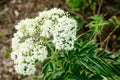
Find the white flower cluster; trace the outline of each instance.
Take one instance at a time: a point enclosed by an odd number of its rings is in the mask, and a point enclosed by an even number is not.
[[[53,43],[54,44],[56,49],[60,50],[62,49],[69,50],[73,49],[74,45],[74,41],[76,40],[76,34],[77,24],[75,20],[73,18],[69,17],[69,14],[60,9],[55,8],[53,9],[52,9],[48,11],[40,12],[39,17],[35,18],[39,20],[38,21],[42,22],[41,29],[42,33],[39,35],[50,39],[51,39]]]
[[[15,64],[15,69],[19,74],[28,75],[34,74],[35,70],[35,62],[38,61],[43,61],[47,56],[47,52],[46,47],[35,43],[32,43],[34,42],[28,39],[23,43],[19,44],[19,49],[16,50],[12,52],[11,58],[13,59],[16,65]]]
[[[47,46],[45,46],[45,41],[44,43],[43,37],[48,40],[51,40],[55,46],[56,49],[61,50],[61,49],[70,50],[74,48],[74,42],[76,39],[76,33],[77,25],[76,21],[72,18],[70,18],[68,13],[60,9],[55,8],[47,11],[40,12],[38,16],[34,19],[26,19],[19,22],[21,23],[17,23],[19,24],[15,26],[15,29],[18,31],[14,34],[14,38],[12,40],[12,46],[13,52],[11,53],[11,57],[14,61],[15,65],[15,69],[17,73],[25,75],[30,75],[34,74],[36,69],[35,68],[35,64],[38,60],[39,61],[43,62],[47,57],[48,52],[47,51]]]
[[[76,39],[76,25],[77,25],[75,21],[75,20],[72,19],[67,17],[61,17],[63,18],[59,18],[59,20],[57,21],[59,21],[57,26],[55,27],[55,31],[53,33],[53,41],[52,41],[55,45],[56,49],[61,50],[61,49],[70,50],[74,48],[74,42]]]
[[[35,68],[35,64],[37,61],[41,61],[42,62],[47,58],[47,54],[48,54],[46,46],[45,47],[42,43],[42,41],[37,34],[40,34],[40,31],[38,31],[40,27],[39,26],[36,20],[34,19],[28,19],[20,21],[20,23],[17,23],[19,24],[14,27],[18,30],[17,31],[14,35],[14,38],[12,40],[12,46],[13,52],[12,50],[11,57],[13,61],[14,59],[15,66],[14,66],[17,73],[25,75],[30,75],[34,74],[36,69]]]

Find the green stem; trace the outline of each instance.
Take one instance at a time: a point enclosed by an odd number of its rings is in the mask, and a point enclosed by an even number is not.
[[[90,7],[93,14],[94,16],[95,14],[95,12],[93,6],[90,2],[90,0],[88,0],[88,3]]]

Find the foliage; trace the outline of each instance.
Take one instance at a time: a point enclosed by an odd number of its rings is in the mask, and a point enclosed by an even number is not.
[[[86,0],[66,0],[66,2],[69,6],[70,7],[73,9],[78,8],[82,6],[83,6],[83,5],[85,1]]]
[[[69,51],[59,51],[53,50],[53,49],[48,52],[52,52],[51,54],[43,65],[43,71],[42,71],[44,75],[43,76],[43,80],[94,80],[103,80],[104,77],[110,79],[110,80],[114,79],[114,75],[120,76],[120,74],[119,69],[120,69],[119,65],[120,65],[118,61],[119,61],[118,55],[116,56],[111,53],[107,53],[103,51],[105,50],[95,51],[97,50],[97,46],[96,44],[92,44],[93,41],[87,40],[89,41],[83,41],[79,39],[75,42],[75,46],[73,50]]]
[[[108,24],[108,22],[106,21],[104,21],[102,16],[97,14],[97,15],[91,17],[89,17],[93,20],[86,26],[90,28],[90,30],[96,34],[100,34],[102,31],[104,26]]]
[[[83,14],[87,11],[89,14],[88,10],[90,10],[90,13],[91,11],[94,15],[95,14],[97,2],[99,0],[66,0],[66,4],[74,11],[80,9],[80,10]]]
[[[116,4],[117,5],[113,5],[117,8],[120,9],[120,0],[115,0]]]
[[[115,16],[114,16],[108,21],[111,23],[117,28],[119,28],[120,26],[120,20]]]

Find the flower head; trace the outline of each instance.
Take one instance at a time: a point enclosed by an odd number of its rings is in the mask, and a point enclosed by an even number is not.
[[[40,32],[41,31],[38,31],[40,27],[39,28],[38,22],[34,19],[27,19],[25,20],[20,21],[20,23],[17,23],[19,24],[15,26],[15,27],[17,31],[14,35],[14,38],[12,40],[12,46],[13,52],[12,50],[11,56],[12,60],[14,60],[15,65],[15,69],[17,72],[17,73],[25,75],[30,75],[35,73],[35,63],[36,61],[40,61],[42,62],[46,59],[48,51],[47,53],[47,49],[45,45],[41,44],[42,41],[39,36]]]
[[[40,35],[41,36],[42,36],[48,39],[51,39],[56,48],[56,49],[60,50],[62,49],[69,50],[73,49],[74,45],[74,41],[76,40],[76,36],[77,24],[75,20],[72,18],[68,16],[70,15],[66,12],[60,9],[54,8],[53,9],[46,11],[40,12],[38,17],[35,19],[38,19],[38,21],[42,22],[41,27],[41,31],[42,31]]]
[[[68,16],[70,15],[66,12],[60,9],[55,8],[50,10],[41,12],[38,14],[40,15],[33,19],[29,19],[21,20],[15,27],[15,29],[18,31],[14,34],[14,38],[12,40],[12,46],[13,52],[12,50],[11,56],[12,60],[14,60],[15,65],[15,69],[17,72],[17,73],[25,75],[30,75],[34,74],[36,69],[35,70],[35,65],[36,61],[40,61],[43,62],[47,57],[48,52],[47,50],[47,46],[45,46],[45,41],[44,43],[43,37],[47,40],[51,40],[53,44],[54,44],[56,49],[59,50],[65,49],[66,50],[70,50],[74,48],[74,42],[76,39],[76,34],[77,24],[75,20],[72,18]]]

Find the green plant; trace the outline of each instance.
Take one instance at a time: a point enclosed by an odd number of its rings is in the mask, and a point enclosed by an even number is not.
[[[51,50],[48,52],[52,52],[48,59],[44,62],[43,67],[43,71],[42,71],[44,75],[43,76],[43,80],[94,80],[103,80],[103,77],[107,77],[106,78],[111,80],[114,79],[114,75],[120,76],[120,74],[119,69],[120,69],[119,65],[120,65],[117,61],[119,56],[115,56],[111,53],[107,53],[103,51],[105,50],[97,51],[97,46],[96,44],[92,44],[92,41],[84,41],[84,42],[79,39],[78,39],[75,44],[75,46],[73,50],[69,51],[61,51]]]
[[[93,20],[88,24],[87,23],[87,27],[89,27],[90,31],[93,31],[91,32],[97,35],[102,33],[103,29],[104,26],[110,23],[108,23],[108,22],[103,19],[102,15],[95,14],[97,15],[91,17],[89,18]]]
[[[119,61],[120,57],[120,53],[117,53],[118,55],[110,53],[111,52],[107,52],[104,50],[99,50],[98,48],[98,44],[94,43],[93,44],[94,40],[93,36],[90,36],[92,37],[85,40],[81,39],[80,36],[84,36],[84,34],[88,34],[86,32],[84,33],[78,36],[78,37],[76,41],[73,49],[69,51],[64,50],[58,51],[52,46],[51,46],[49,50],[50,50],[51,55],[49,55],[49,57],[43,65],[43,71],[42,69],[43,75],[43,80],[101,80],[106,79],[110,80],[119,79],[120,74],[119,69],[120,69],[119,65],[120,65]],[[97,35],[101,34],[102,31],[104,26],[109,24],[109,22],[102,19],[104,18],[100,15],[96,15],[90,18],[93,20],[88,25],[92,35],[93,33],[95,37],[96,33]]]
[[[81,7],[85,1],[86,0],[66,0],[66,2],[70,8],[75,9]]]
[[[87,10],[88,13],[91,13],[95,15],[95,14],[100,12],[101,7],[103,0],[66,0],[66,4],[74,11],[79,11],[84,14],[85,14]],[[98,9],[96,8],[97,4],[99,6]],[[100,3],[100,4],[99,5],[99,3]],[[98,10],[98,11],[97,12],[97,10]]]
[[[115,3],[114,7],[116,7],[118,9],[120,9],[120,0],[115,0],[116,5]]]

